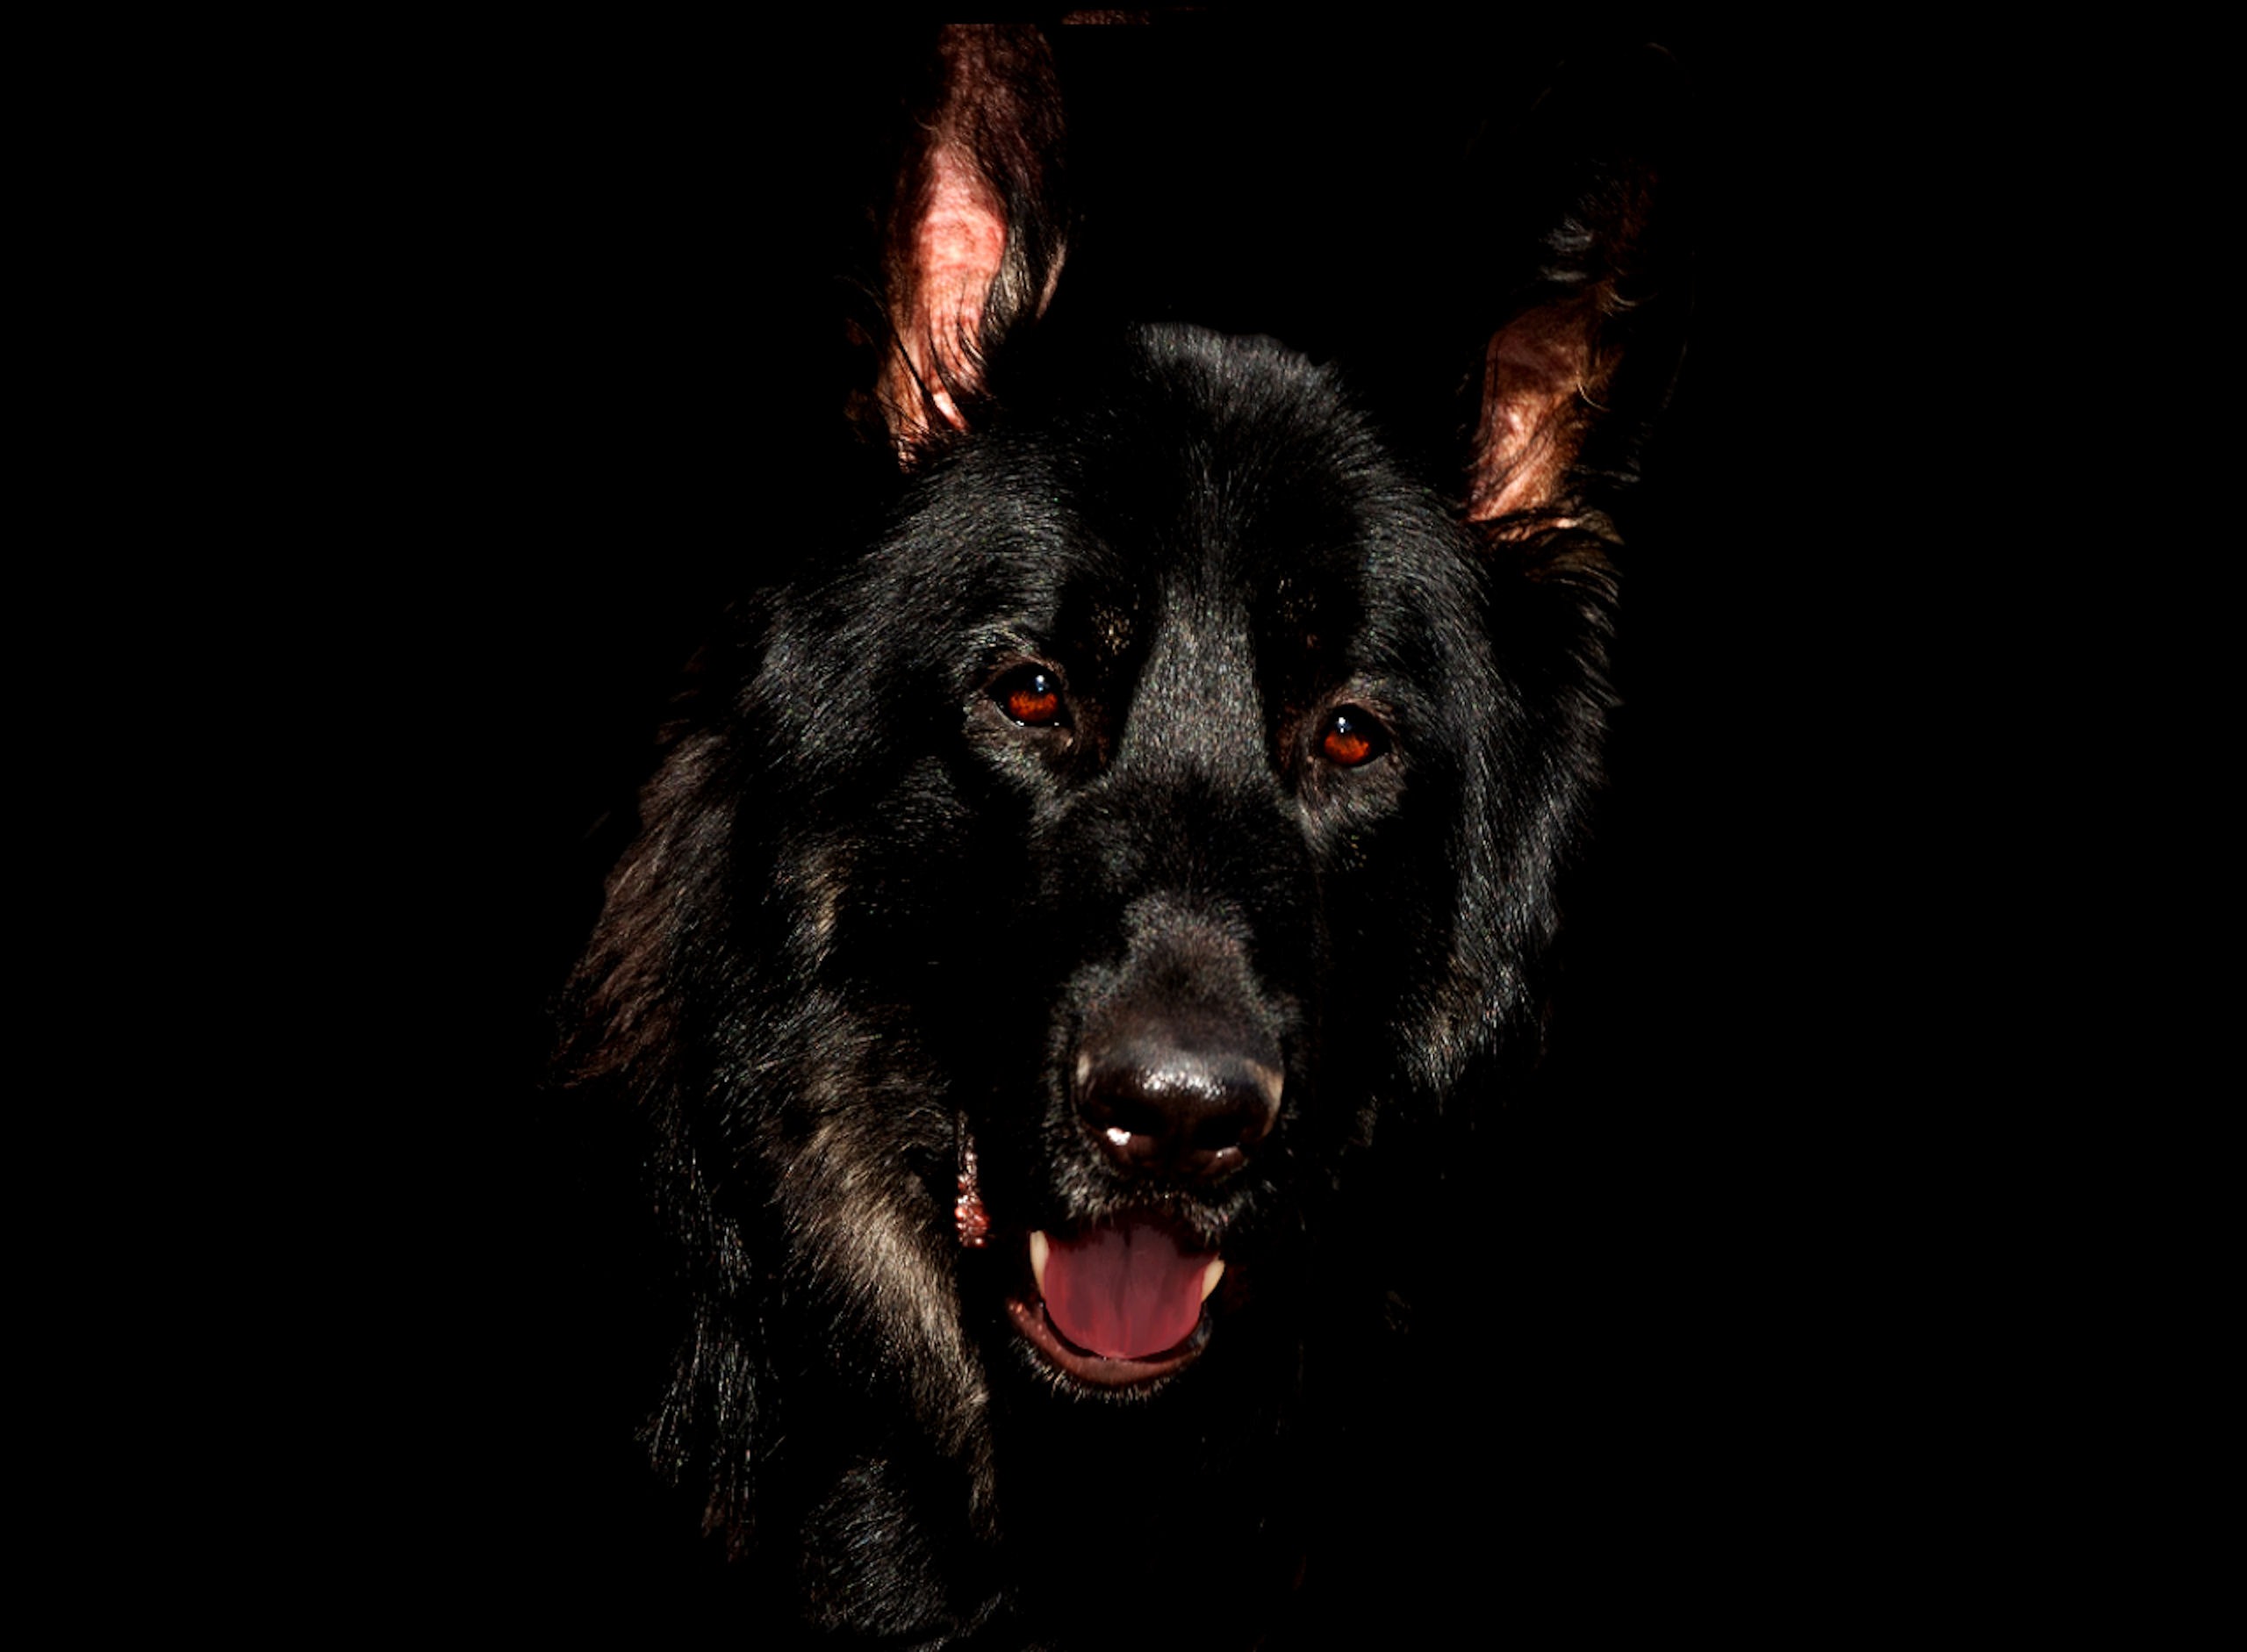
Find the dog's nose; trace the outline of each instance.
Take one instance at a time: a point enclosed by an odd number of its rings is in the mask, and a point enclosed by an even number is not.
[[[1210,1182],[1241,1167],[1248,1153],[1268,1136],[1278,1121],[1282,1088],[1282,1057],[1275,1042],[1251,1028],[1211,1019],[1128,1016],[1080,1047],[1073,1080],[1078,1112],[1108,1155],[1125,1170],[1187,1180]]]

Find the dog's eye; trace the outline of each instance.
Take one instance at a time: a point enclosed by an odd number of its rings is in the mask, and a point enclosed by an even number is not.
[[[1320,755],[1338,767],[1353,768],[1369,763],[1382,755],[1389,747],[1386,733],[1370,714],[1357,707],[1345,707],[1333,713],[1327,720],[1319,743]]]
[[[1058,678],[1043,667],[1026,665],[1008,673],[994,685],[992,695],[1010,720],[1026,726],[1042,728],[1065,725],[1068,720]]]

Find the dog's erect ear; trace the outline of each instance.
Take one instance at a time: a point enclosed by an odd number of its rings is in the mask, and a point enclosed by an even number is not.
[[[1565,82],[1542,99],[1526,128],[1504,146],[1503,165],[1535,180],[1548,225],[1534,265],[1511,291],[1509,320],[1490,336],[1483,358],[1481,406],[1468,478],[1468,516],[1477,522],[1520,516],[1531,523],[1570,513],[1577,504],[1575,479],[1585,467],[1614,476],[1632,473],[1643,427],[1666,399],[1680,359],[1688,286],[1672,171],[1683,87],[1676,63],[1651,47],[1578,83]]]
[[[1016,25],[951,25],[942,30],[930,82],[912,111],[913,137],[894,186],[884,251],[884,295],[890,336],[878,384],[885,418],[899,454],[908,461],[944,431],[966,427],[973,403],[985,391],[984,365],[1016,323],[1035,319],[1051,299],[1066,247],[1060,102],[1050,49],[1036,28]]]

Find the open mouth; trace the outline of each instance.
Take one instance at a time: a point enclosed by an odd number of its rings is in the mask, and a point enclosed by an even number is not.
[[[1205,1306],[1224,1275],[1226,1264],[1215,1251],[1202,1249],[1176,1225],[1152,1213],[1128,1213],[1061,1237],[1034,1230],[1027,1235],[1029,1288],[1006,1304],[1017,1329],[1048,1363],[1088,1384],[1113,1388],[1136,1387],[1173,1374],[1199,1356],[1211,1334]],[[964,1247],[982,1250],[991,1239],[991,1225],[983,1208],[972,1142],[964,1138],[957,1215]]]
[[[1174,1228],[1152,1217],[1128,1216],[1062,1239],[1033,1232],[1028,1244],[1035,1298],[1013,1297],[1008,1306],[1019,1331],[1048,1361],[1080,1380],[1100,1386],[1125,1387],[1148,1383],[1181,1368],[1200,1354],[1210,1336],[1204,1304],[1222,1277],[1225,1264],[1217,1254],[1193,1250]]]

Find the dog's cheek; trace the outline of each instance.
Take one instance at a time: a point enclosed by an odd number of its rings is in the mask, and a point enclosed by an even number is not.
[[[1438,764],[1424,763],[1392,806],[1369,820],[1354,820],[1337,815],[1320,822],[1319,858],[1331,953],[1324,1045],[1325,1059],[1338,1077],[1346,1074],[1351,1089],[1378,1094],[1391,1092],[1404,1075],[1407,1055],[1425,1035],[1424,1006],[1418,1002],[1418,984],[1426,979],[1429,959],[1451,952],[1460,902],[1460,883],[1451,837],[1456,779]]]
[[[894,1386],[907,1394],[924,1427],[951,1453],[964,1449],[985,1400],[984,1372],[963,1331],[952,1245],[932,1222],[927,1185],[901,1154],[884,1116],[912,1112],[920,1103],[863,1070],[839,1077],[855,1091],[815,1124],[782,1185],[791,1232],[792,1263],[813,1293],[829,1297],[835,1322],[855,1326],[839,1346],[874,1353],[877,1371],[840,1370],[836,1375],[852,1385]]]
[[[983,1402],[981,1369],[961,1330],[951,1216],[958,1105],[943,1076],[961,1069],[946,1056],[963,980],[975,966],[958,954],[978,898],[973,878],[946,874],[969,857],[970,818],[938,764],[923,759],[882,786],[819,800],[825,824],[772,844],[765,866],[741,868],[742,939],[756,943],[752,991],[729,1020],[717,1063],[749,1105],[729,1110],[720,1157],[745,1151],[764,1160],[747,1184],[772,1188],[792,1294],[807,1304],[808,1325],[846,1324],[851,1334],[812,1344],[847,1351],[832,1375],[847,1387],[904,1391],[934,1437],[958,1445]]]
[[[844,1392],[901,1395],[930,1437],[950,1450],[966,1449],[984,1403],[984,1374],[963,1332],[947,1209],[938,1200],[952,1146],[952,1120],[936,1065],[914,1033],[858,991],[829,980],[806,985],[794,994],[784,1024],[743,1030],[733,1059],[762,1073],[756,1083],[771,1099],[763,1127],[749,1138],[765,1159],[754,1182],[774,1189],[772,1213],[780,1225],[790,1316],[803,1316],[794,1337],[800,1355],[827,1365],[825,1379]],[[773,1051],[790,1052],[788,1060],[772,1062]]]

